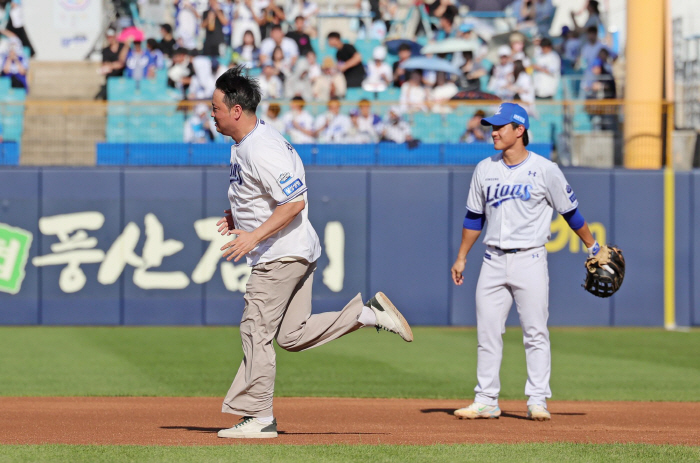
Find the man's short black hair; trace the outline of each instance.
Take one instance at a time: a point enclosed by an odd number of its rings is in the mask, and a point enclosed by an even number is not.
[[[546,37],[541,40],[540,45],[542,48],[547,47],[552,48],[552,41],[548,38]]]
[[[147,46],[152,49],[154,50],[158,48],[158,43],[154,38],[151,38],[147,39]]]
[[[591,25],[586,29],[587,33],[592,33],[597,35],[598,33],[598,27],[595,25]]]
[[[167,23],[164,23],[160,25],[161,28],[167,32],[165,33],[171,34],[172,32],[172,27],[171,25]]]
[[[277,24],[276,24],[271,27],[270,31],[279,30],[281,31],[282,29],[281,25]]]
[[[254,113],[261,100],[261,93],[259,85],[256,79],[249,77],[244,73],[245,68],[242,64],[229,69],[216,80],[216,89],[222,91],[224,95],[223,101],[229,110],[238,104],[246,113]]]
[[[398,51],[412,51],[411,47],[410,45],[406,43],[403,43],[399,46]]]
[[[526,128],[525,130],[522,137],[522,138],[524,146],[527,146],[529,143],[529,138],[528,131]],[[515,122],[511,122],[511,126],[515,129],[521,125]]]
[[[334,38],[339,40],[341,39],[341,35],[337,32],[330,32],[327,37],[327,39],[332,39]]]
[[[295,23],[298,20],[304,20],[306,19],[302,16],[300,15],[295,17]]]

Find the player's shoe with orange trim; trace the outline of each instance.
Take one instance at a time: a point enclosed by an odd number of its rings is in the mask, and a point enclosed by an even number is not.
[[[456,410],[455,409],[454,415],[460,419],[496,419],[500,417],[501,411],[498,405],[487,405],[477,402],[473,402],[470,406]]]
[[[551,420],[551,415],[545,406],[541,405],[529,405],[528,407],[527,418],[531,420],[540,421],[547,421]]]
[[[382,329],[397,334],[402,337],[405,341],[409,342],[413,341],[413,334],[410,326],[402,315],[398,310],[383,292],[378,292],[375,296],[368,301],[365,305],[373,310],[377,320],[375,326],[378,331]]]
[[[218,437],[223,438],[274,438],[278,437],[276,419],[273,419],[272,423],[263,423],[252,417],[243,417],[241,422],[235,426],[231,428],[220,430],[218,433]]]

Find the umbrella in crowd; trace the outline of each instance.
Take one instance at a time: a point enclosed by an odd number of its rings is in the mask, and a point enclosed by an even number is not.
[[[130,38],[134,42],[143,42],[145,38],[144,32],[134,26],[129,26],[131,27],[124,28],[118,36],[118,40],[121,42],[127,42]]]
[[[421,54],[435,54],[452,53],[468,51],[477,52],[480,45],[478,40],[470,40],[458,38],[449,38],[441,41],[431,43],[425,46],[421,50]]]
[[[406,69],[418,69],[427,71],[444,72],[459,75],[462,73],[459,69],[448,61],[440,58],[417,56],[419,57],[413,57],[400,64],[400,67]]]
[[[400,46],[404,44],[408,44],[411,49],[412,55],[420,55],[421,45],[414,41],[406,39],[393,39],[385,42],[388,52],[393,55],[397,55]]]

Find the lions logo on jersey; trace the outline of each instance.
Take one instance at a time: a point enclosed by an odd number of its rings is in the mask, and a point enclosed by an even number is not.
[[[240,185],[243,183],[241,175],[241,168],[240,164],[236,163],[234,164],[230,164],[230,184],[237,183]]]
[[[519,199],[526,201],[530,199],[533,186],[529,184],[520,184],[510,185],[497,183],[495,186],[489,185],[486,190],[486,203],[495,208],[499,206],[504,202],[513,199]]]

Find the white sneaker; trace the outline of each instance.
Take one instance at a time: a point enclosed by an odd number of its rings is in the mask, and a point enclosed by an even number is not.
[[[383,292],[378,292],[375,296],[368,301],[365,305],[373,310],[377,320],[375,326],[378,331],[382,329],[397,334],[402,337],[405,341],[409,342],[413,341],[413,334],[409,324],[398,310]]]
[[[276,419],[273,419],[272,423],[262,423],[253,417],[244,417],[241,422],[232,428],[220,430],[218,433],[218,437],[223,438],[274,438],[278,437]]]
[[[487,405],[477,402],[473,402],[470,406],[456,410],[453,414],[460,419],[496,419],[500,417],[501,411],[498,405]]]
[[[529,405],[528,408],[527,418],[532,420],[541,421],[547,421],[551,420],[551,415],[545,406],[541,405]]]

